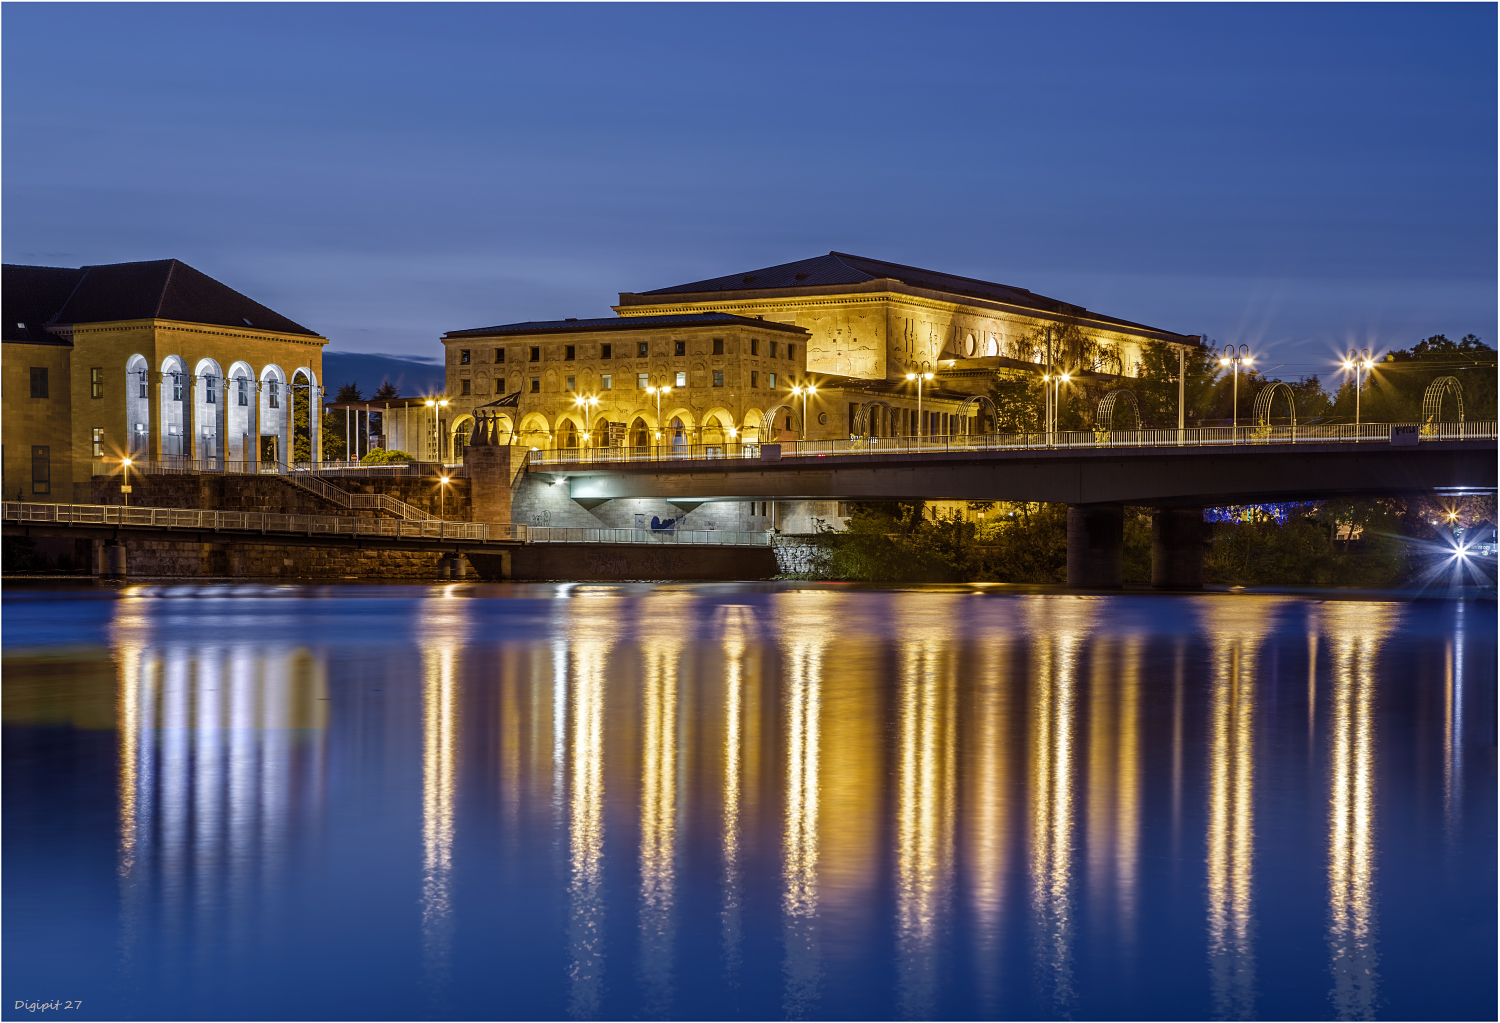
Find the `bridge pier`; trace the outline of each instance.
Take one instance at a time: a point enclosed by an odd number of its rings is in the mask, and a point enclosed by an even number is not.
[[[1152,513],[1152,587],[1160,589],[1185,590],[1201,590],[1203,577],[1203,507],[1175,508],[1153,508]]]
[[[1121,503],[1069,504],[1067,514],[1067,587],[1083,589],[1118,589],[1123,587],[1123,541],[1124,507]]]
[[[103,579],[113,581],[125,581],[127,577],[127,549],[124,543],[120,541],[107,541],[100,550],[101,560],[101,570],[100,574]]]

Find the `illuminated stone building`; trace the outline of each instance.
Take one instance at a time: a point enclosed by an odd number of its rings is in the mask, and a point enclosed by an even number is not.
[[[88,502],[88,482],[95,462],[119,460],[224,462],[289,461],[294,457],[294,413],[299,401],[311,405],[304,437],[309,455],[320,449],[321,358],[326,339],[179,261],[161,260],[70,268],[5,265],[3,269],[4,487],[7,499]]]

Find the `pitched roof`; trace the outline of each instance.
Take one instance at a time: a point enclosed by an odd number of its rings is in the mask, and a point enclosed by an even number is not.
[[[731,275],[633,294],[634,297],[683,295],[856,285],[884,279],[894,280],[912,287],[1021,306],[1047,312],[1073,315],[1174,336],[1192,337],[1089,311],[1082,307],[1037,294],[1026,289],[833,251],[825,255]]]
[[[599,331],[623,331],[681,327],[747,326],[755,329],[780,331],[805,334],[805,329],[793,325],[724,313],[712,312],[632,317],[615,317],[545,321],[533,321],[446,332],[444,339],[509,334],[565,333]]]
[[[6,342],[69,346],[71,342],[45,330],[44,325],[51,321],[55,312],[65,303],[84,273],[81,269],[5,264],[0,270],[0,331],[0,339]]]
[[[45,295],[52,308],[32,314],[43,323],[74,324],[157,318],[229,327],[250,328],[315,337],[319,335],[176,259],[88,266],[77,269],[5,265],[6,306],[8,310],[13,279],[21,283],[20,290]],[[73,285],[62,293],[60,282],[72,274]],[[28,322],[11,316],[7,311],[6,321]]]

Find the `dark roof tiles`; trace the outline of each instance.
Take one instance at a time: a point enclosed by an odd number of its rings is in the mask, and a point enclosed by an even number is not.
[[[747,326],[752,328],[806,334],[805,330],[793,325],[722,313],[694,313],[651,316],[635,316],[545,321],[531,321],[447,332],[443,338],[480,337],[501,334],[567,333],[601,331],[624,331],[681,327]]]
[[[28,322],[9,313],[12,292],[46,294],[45,320],[40,309],[31,315],[45,323],[76,324],[146,319],[163,319],[220,326],[255,329],[314,337],[319,335],[176,259],[151,261],[88,266],[78,269],[6,265],[4,284],[7,322]],[[56,282],[70,278],[74,283],[64,293]]]
[[[0,338],[7,342],[68,346],[70,342],[47,331],[44,326],[51,321],[55,312],[65,303],[84,273],[82,269],[5,264],[0,270],[0,316],[4,316],[0,328]]]

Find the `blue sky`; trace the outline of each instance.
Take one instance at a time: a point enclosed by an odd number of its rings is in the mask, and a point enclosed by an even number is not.
[[[1009,283],[1155,326],[1253,346],[1286,376],[1315,371],[1346,346],[1402,347],[1430,333],[1496,335],[1496,9],[1495,5],[665,5],[117,5],[8,3],[3,8],[3,259],[62,266],[176,256],[333,339],[332,349],[430,356],[441,331],[529,319],[605,315],[619,290],[644,290],[840,250]]]

